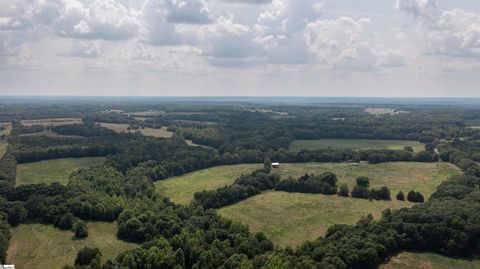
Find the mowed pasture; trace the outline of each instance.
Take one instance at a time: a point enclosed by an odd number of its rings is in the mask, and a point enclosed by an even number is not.
[[[402,252],[396,256],[392,257],[388,263],[380,266],[379,269],[449,269],[453,268],[470,269],[480,269],[480,259],[473,260],[459,259],[447,257],[438,254],[430,253],[424,253]]]
[[[173,136],[173,132],[168,131],[166,128],[157,129],[149,128],[129,129],[130,125],[129,124],[125,124],[103,123],[99,123],[102,127],[107,128],[119,133],[125,132],[129,132],[133,133],[138,131],[139,132],[146,136],[169,138]]]
[[[416,153],[425,149],[425,144],[421,143],[417,141],[401,140],[382,140],[360,139],[320,139],[318,140],[294,140],[290,146],[288,151],[297,152],[303,149],[307,149],[311,150],[318,149],[325,149],[329,148],[336,149],[349,149],[353,150],[374,149],[385,149],[400,150],[407,146],[411,146]]]
[[[210,190],[222,187],[233,183],[235,179],[241,175],[262,167],[262,164],[241,164],[239,165],[220,166],[209,168],[186,174],[181,176],[173,177],[155,182],[155,185],[157,192],[170,198],[173,202],[181,204],[188,204],[193,199],[194,193],[204,190]]]
[[[88,222],[89,234],[87,238],[79,240],[74,238],[74,233],[71,231],[58,230],[51,225],[39,224],[22,224],[11,229],[12,235],[7,255],[7,262],[10,264],[15,264],[17,269],[39,269],[48,268],[57,269],[62,268],[65,264],[73,265],[77,252],[85,246],[94,247],[98,247],[102,254],[102,262],[114,258],[121,252],[138,247],[138,245],[116,239],[117,223],[97,222]]]
[[[69,176],[73,171],[84,168],[100,166],[105,162],[105,157],[87,157],[83,158],[67,158],[50,160],[21,164],[17,165],[17,171],[16,184],[17,186],[27,184],[35,184],[44,183],[49,184],[54,182],[58,182],[64,185],[68,183]]]
[[[83,119],[79,118],[48,118],[46,119],[25,120],[21,120],[21,124],[25,126],[41,125],[45,127],[52,126],[66,125],[73,124],[81,124]]]
[[[389,207],[395,209],[412,206],[412,203],[393,200],[391,201],[370,201],[366,199],[359,199],[339,197],[335,195],[330,196],[318,194],[290,193],[285,192],[269,191],[253,197],[239,203],[222,208],[218,210],[219,214],[227,218],[247,224],[252,232],[263,232],[275,243],[284,246],[297,246],[306,240],[313,240],[325,234],[328,228],[335,224],[354,224],[361,218],[371,213],[377,218],[381,217],[381,212]]]

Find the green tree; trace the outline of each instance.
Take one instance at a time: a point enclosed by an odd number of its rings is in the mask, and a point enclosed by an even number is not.
[[[91,248],[86,246],[80,250],[77,254],[77,256],[75,260],[75,265],[87,265],[91,264],[94,259],[98,256],[101,256],[101,253],[99,249],[97,248]]]
[[[366,177],[362,176],[361,176],[356,179],[356,182],[359,187],[360,186],[367,188],[369,187],[369,185],[370,179]]]
[[[75,237],[80,238],[86,238],[88,235],[88,227],[85,222],[81,220],[78,220],[74,223],[73,228],[75,232]]]
[[[342,184],[339,189],[338,196],[347,197],[348,197],[350,192],[348,186],[346,184]]]
[[[399,191],[396,196],[396,199],[400,201],[405,201],[405,196],[403,192],[401,191]]]

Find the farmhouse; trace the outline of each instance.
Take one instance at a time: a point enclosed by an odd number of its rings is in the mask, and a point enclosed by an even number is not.
[[[275,162],[271,164],[272,168],[279,168],[279,165],[281,165],[277,162]]]

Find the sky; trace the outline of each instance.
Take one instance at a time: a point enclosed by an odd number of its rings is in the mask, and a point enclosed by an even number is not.
[[[177,96],[411,96],[480,96],[480,2],[476,0],[134,0],[0,0],[0,95]]]

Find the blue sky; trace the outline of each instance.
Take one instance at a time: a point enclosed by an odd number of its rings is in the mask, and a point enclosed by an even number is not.
[[[235,96],[289,96],[480,96],[480,21],[480,2],[474,0],[208,0],[1,0],[0,8],[0,95],[145,95],[194,96],[198,95]]]

